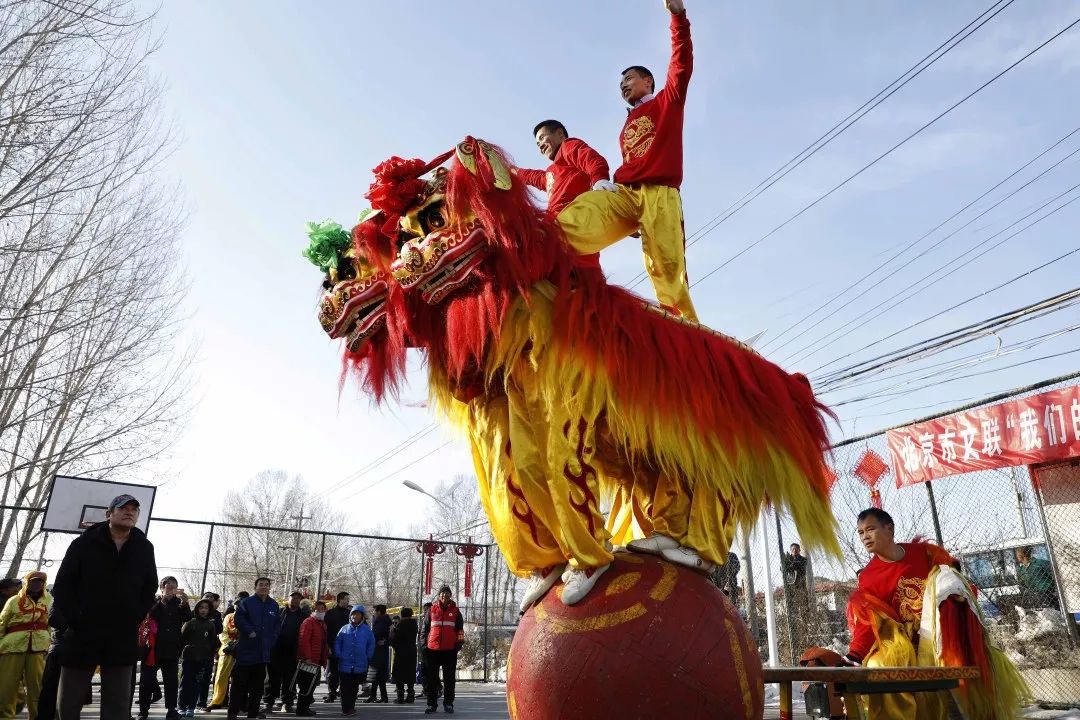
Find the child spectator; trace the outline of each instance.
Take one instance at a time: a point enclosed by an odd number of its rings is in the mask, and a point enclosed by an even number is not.
[[[182,654],[182,669],[180,687],[179,709],[182,717],[194,717],[199,691],[210,671],[214,654],[218,646],[218,635],[216,625],[210,614],[213,603],[207,599],[201,599],[196,605],[193,618],[184,624],[181,632]]]

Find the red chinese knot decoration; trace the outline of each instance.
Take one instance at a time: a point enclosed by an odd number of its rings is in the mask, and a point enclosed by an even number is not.
[[[429,596],[432,590],[434,561],[434,555],[443,553],[446,550],[444,544],[433,541],[433,535],[429,534],[429,540],[417,543],[417,551],[426,556],[424,572],[424,594]]]
[[[861,457],[852,473],[870,488],[871,506],[878,509],[882,507],[881,495],[877,486],[883,476],[889,472],[889,468],[882,457],[872,450],[868,449]]]
[[[468,598],[471,597],[471,588],[473,559],[483,554],[484,547],[473,543],[470,535],[467,544],[463,545],[459,545],[454,548],[456,554],[465,558],[464,589],[464,597]]]

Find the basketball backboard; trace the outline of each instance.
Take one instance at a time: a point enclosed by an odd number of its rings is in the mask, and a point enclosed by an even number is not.
[[[129,494],[139,501],[141,511],[136,525],[146,533],[151,514],[157,487],[58,475],[54,479],[46,508],[42,526],[45,531],[77,533],[98,522],[104,521],[109,502],[118,495]]]

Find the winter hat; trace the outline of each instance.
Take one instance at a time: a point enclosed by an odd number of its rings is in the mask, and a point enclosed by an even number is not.
[[[366,615],[366,610],[365,606],[361,604],[357,604],[352,607],[350,614],[355,613],[360,613]]]
[[[450,587],[448,585],[444,584],[439,589],[438,594],[440,594],[444,592],[450,593],[451,591]]]

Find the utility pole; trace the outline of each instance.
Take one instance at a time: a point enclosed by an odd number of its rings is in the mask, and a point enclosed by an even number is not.
[[[290,517],[296,521],[296,534],[292,559],[292,566],[290,573],[289,592],[293,590],[292,584],[295,583],[298,564],[298,555],[300,547],[300,533],[303,521],[313,518],[310,516],[304,516],[304,505],[301,503],[299,513]]]

